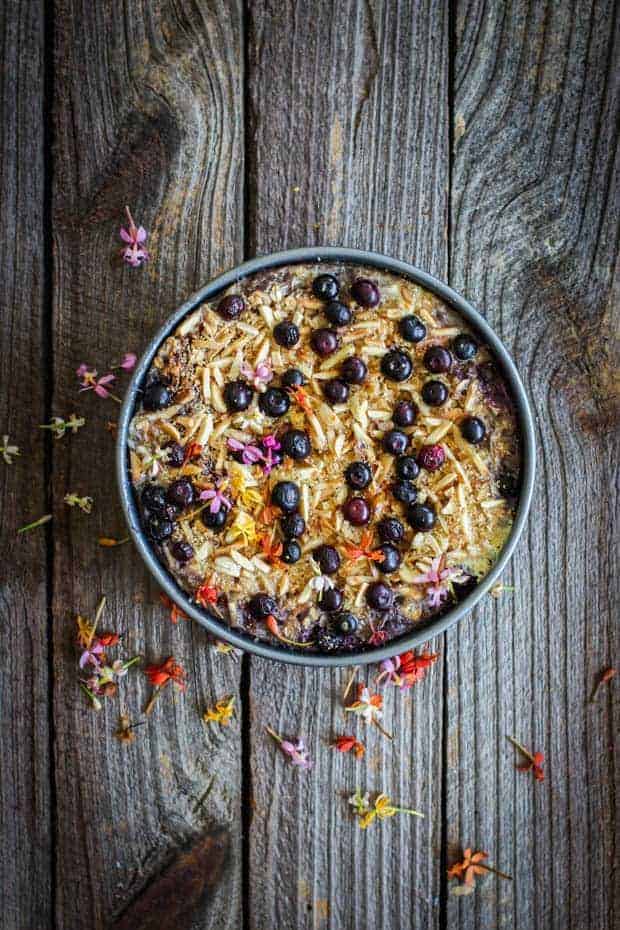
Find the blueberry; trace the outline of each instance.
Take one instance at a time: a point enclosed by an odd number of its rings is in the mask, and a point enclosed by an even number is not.
[[[395,406],[392,416],[393,421],[397,427],[409,427],[413,425],[416,419],[418,410],[414,403],[405,401],[401,401]]]
[[[426,327],[415,315],[407,315],[401,319],[399,326],[400,333],[403,339],[413,343],[417,343],[423,340],[426,335]]]
[[[285,515],[281,519],[280,524],[282,532],[285,538],[294,538],[302,536],[306,527],[304,519],[299,513],[294,512]]]
[[[426,504],[414,503],[408,509],[407,515],[409,523],[415,530],[425,532],[432,530],[436,521],[435,511],[431,506]]]
[[[348,485],[354,489],[359,490],[365,489],[370,483],[372,479],[372,473],[370,468],[365,462],[359,461],[355,461],[349,465],[345,471],[345,478]]]
[[[378,523],[377,528],[379,537],[382,542],[401,542],[404,538],[405,530],[401,521],[393,517],[385,517]]]
[[[325,307],[325,315],[328,321],[333,325],[337,327],[343,327],[349,325],[352,319],[353,314],[349,307],[338,301],[332,301]]]
[[[177,468],[182,466],[184,460],[185,450],[179,443],[172,443],[169,448],[168,463],[171,467]]]
[[[162,486],[153,484],[147,484],[142,491],[141,498],[142,503],[146,510],[159,513],[163,513],[166,505],[166,490]]]
[[[339,611],[344,601],[343,593],[337,588],[325,588],[321,594],[318,603],[321,610],[328,612]]]
[[[227,295],[217,304],[217,313],[224,319],[230,321],[236,320],[245,309],[245,300],[239,295]]]
[[[366,598],[367,602],[370,607],[379,611],[387,611],[393,606],[394,600],[394,595],[392,589],[387,585],[379,580],[370,584],[366,591]]]
[[[184,541],[176,541],[171,548],[171,553],[173,557],[178,563],[183,564],[188,562],[194,557],[194,549],[190,544]]]
[[[200,517],[201,521],[206,528],[216,530],[221,530],[225,525],[228,513],[228,508],[221,506],[218,511],[213,512],[208,508],[202,511]]]
[[[351,287],[351,294],[355,301],[362,306],[370,308],[377,306],[380,300],[380,293],[376,284],[369,279],[361,278],[357,278],[353,283]]]
[[[486,433],[486,429],[482,420],[476,417],[467,417],[460,423],[460,430],[463,437],[466,441],[472,444],[479,444],[485,437]]]
[[[157,514],[152,514],[146,521],[146,530],[149,537],[157,542],[162,542],[172,535],[174,527],[172,521],[163,515]]]
[[[333,624],[340,634],[347,635],[353,633],[357,630],[359,623],[357,617],[353,614],[347,611],[341,611],[334,616],[333,620]]]
[[[339,569],[341,560],[338,551],[332,546],[323,544],[313,551],[313,557],[318,564],[322,574],[330,575],[336,573]]]
[[[274,327],[273,334],[275,341],[281,346],[287,348],[291,348],[299,342],[300,334],[298,327],[293,322],[284,320],[280,322]]]
[[[349,356],[343,363],[341,367],[341,375],[344,381],[348,383],[357,385],[363,383],[367,377],[368,371],[366,363],[360,358],[356,356]]]
[[[281,440],[282,449],[286,455],[295,460],[302,460],[306,458],[311,454],[312,450],[310,439],[308,435],[304,430],[294,429],[289,429],[283,436]]]
[[[188,507],[194,501],[195,495],[194,489],[190,480],[185,477],[181,477],[170,484],[167,491],[167,501],[182,508]]]
[[[410,456],[400,456],[396,462],[396,472],[399,478],[410,481],[415,480],[419,474],[419,467],[415,459]]]
[[[396,499],[405,504],[412,504],[417,498],[417,490],[410,480],[401,480],[393,483],[392,488],[393,495]]]
[[[154,411],[162,409],[169,406],[172,401],[172,395],[168,387],[159,381],[155,381],[146,388],[143,399],[143,406],[145,410]]]
[[[288,539],[283,542],[282,549],[281,560],[287,564],[292,564],[298,561],[301,556],[301,548],[298,542],[293,539]]]
[[[320,356],[325,357],[330,355],[338,348],[339,340],[338,336],[335,330],[327,328],[320,328],[313,332],[311,338],[311,345],[315,352]]]
[[[322,274],[314,279],[312,285],[312,290],[315,296],[321,300],[326,301],[332,301],[338,296],[339,290],[339,284],[337,280],[333,275],[327,274]]]
[[[270,596],[266,594],[260,593],[253,596],[249,601],[247,606],[250,613],[255,619],[260,620],[266,619],[269,616],[276,616],[278,610],[276,601]]]
[[[344,518],[354,526],[362,526],[368,524],[370,517],[370,507],[364,498],[360,497],[350,497],[342,507]]]
[[[254,392],[252,386],[242,379],[238,379],[228,383],[225,387],[224,392],[224,398],[227,408],[230,412],[239,412],[247,409],[251,403]]]
[[[288,481],[279,481],[273,488],[271,494],[272,503],[286,513],[290,513],[296,511],[298,507],[300,494],[298,486],[294,482]]]
[[[381,370],[385,377],[392,381],[399,382],[407,380],[412,373],[413,367],[411,359],[408,353],[403,350],[393,349],[388,352],[381,360]]]
[[[382,573],[387,574],[397,571],[401,564],[402,559],[399,550],[394,546],[388,543],[386,543],[379,547],[377,551],[383,553],[383,559],[377,563],[377,566]]]
[[[284,372],[281,378],[281,385],[288,388],[296,388],[305,384],[305,378],[301,371],[297,369],[289,369]]]
[[[440,444],[423,446],[420,450],[417,457],[417,462],[420,468],[423,468],[428,471],[434,471],[441,467],[445,461],[445,451]]]
[[[424,402],[430,406],[440,406],[444,404],[448,397],[448,389],[444,383],[438,380],[429,380],[423,385],[421,394]]]
[[[349,395],[349,388],[345,381],[334,378],[323,382],[322,389],[326,400],[332,405],[334,405],[346,403]]]
[[[424,364],[428,370],[435,374],[448,372],[452,363],[452,356],[448,349],[438,345],[434,345],[427,349],[424,356]]]
[[[275,387],[268,387],[263,393],[259,394],[258,405],[260,410],[265,414],[274,418],[280,417],[287,413],[290,407],[290,399],[285,390]]]
[[[392,455],[399,456],[403,454],[407,448],[409,443],[409,436],[400,430],[394,429],[390,429],[384,435],[382,441],[382,446],[385,452]]]
[[[459,360],[466,361],[473,359],[477,353],[478,347],[475,341],[469,336],[464,334],[460,334],[452,341],[452,349],[455,355]]]

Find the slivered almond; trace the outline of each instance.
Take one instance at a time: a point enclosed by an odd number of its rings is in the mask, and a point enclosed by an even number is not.
[[[452,428],[453,424],[451,421],[444,421],[430,433],[427,439],[428,444],[435,444],[444,438]]]
[[[202,309],[198,309],[186,317],[177,328],[175,332],[175,337],[182,338],[186,336],[198,326],[202,318]]]
[[[214,564],[215,569],[227,575],[237,578],[240,576],[241,572],[240,566],[233,560],[235,559],[225,556],[215,557]]]
[[[182,439],[181,435],[178,431],[174,425],[164,420],[158,422],[158,424],[165,433],[177,443],[180,444],[182,443]]]
[[[217,383],[212,383],[211,388],[211,399],[214,409],[219,413],[225,413],[227,409],[223,397],[220,385]]]

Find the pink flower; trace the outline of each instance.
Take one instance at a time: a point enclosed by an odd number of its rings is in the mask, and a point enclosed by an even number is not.
[[[98,669],[100,666],[99,656],[104,652],[104,646],[99,640],[95,639],[89,648],[84,649],[79,660],[79,667],[83,669],[87,665],[91,665]]]
[[[223,505],[229,510],[232,506],[232,502],[218,489],[209,489],[201,492],[199,496],[201,500],[210,500],[211,502],[209,509],[211,513],[217,513]]]
[[[90,374],[87,373],[84,377],[80,391],[84,391],[93,390],[99,397],[106,398],[111,395],[107,387],[112,382],[115,380],[115,376],[110,373],[96,380],[96,372]]]
[[[263,473],[266,475],[270,474],[271,470],[283,460],[280,455],[273,455],[281,449],[281,444],[274,435],[270,434],[261,439],[261,445],[266,452],[263,455],[264,464],[263,467]]]
[[[309,758],[308,753],[303,740],[300,739],[295,742],[284,740],[280,741],[280,747],[285,754],[289,756],[292,765],[305,769],[311,768],[313,763]]]
[[[136,354],[132,353],[124,353],[123,357],[119,367],[123,368],[124,370],[128,371],[132,370],[136,363],[137,358]]]
[[[273,374],[269,360],[261,363],[254,369],[245,362],[241,368],[241,373],[252,383],[256,390],[261,392],[265,390],[265,385],[273,379]]]
[[[257,463],[263,459],[263,454],[257,446],[243,443],[233,438],[227,438],[227,446],[230,450],[241,453],[241,457],[243,464],[249,465]]]
[[[125,262],[133,267],[138,267],[144,262],[148,261],[150,256],[147,250],[142,247],[147,238],[147,232],[142,226],[136,227],[131,214],[129,207],[125,207],[129,224],[129,229],[120,228],[120,235],[123,241],[128,244],[121,250],[121,254]]]
[[[431,607],[438,607],[448,594],[451,582],[456,580],[462,576],[462,572],[458,569],[445,567],[445,554],[433,560],[429,569],[425,574],[419,575],[412,579],[413,583],[427,585],[427,596]]]

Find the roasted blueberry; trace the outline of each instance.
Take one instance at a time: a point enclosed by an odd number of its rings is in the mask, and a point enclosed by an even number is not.
[[[353,314],[349,307],[338,301],[332,301],[325,307],[325,315],[328,321],[333,325],[337,327],[343,327],[349,325],[352,319]]]
[[[403,454],[407,448],[409,443],[409,436],[400,430],[396,429],[390,429],[384,435],[382,441],[382,446],[385,452],[392,455],[399,456]]]
[[[423,340],[426,335],[426,326],[414,315],[407,315],[401,319],[399,326],[400,333],[403,339],[413,343],[417,343]]]
[[[413,367],[411,359],[408,353],[403,350],[398,349],[394,349],[385,354],[381,361],[381,370],[384,376],[390,380],[397,382],[402,382],[408,379],[412,373]]]
[[[351,287],[351,293],[354,300],[361,306],[371,308],[377,306],[380,300],[380,293],[378,287],[373,281],[363,278],[358,278],[353,283]]]
[[[393,606],[394,600],[394,595],[392,589],[387,585],[379,580],[370,584],[366,591],[366,598],[367,602],[370,607],[379,611],[387,611]]]
[[[413,503],[417,498],[417,490],[410,480],[400,480],[393,483],[392,488],[393,495],[396,499],[405,504]]]
[[[221,530],[225,524],[229,510],[223,506],[213,513],[209,508],[207,508],[201,512],[200,517],[201,521],[206,528],[214,530]]]
[[[393,517],[384,517],[377,525],[378,534],[381,541],[390,543],[401,542],[404,538],[405,530],[401,521]]]
[[[417,462],[420,468],[424,468],[428,471],[434,471],[441,467],[445,461],[445,451],[440,444],[423,446],[418,453]]]
[[[347,635],[354,633],[357,629],[359,624],[357,617],[353,614],[347,611],[341,611],[334,616],[332,621],[335,628],[340,634]]]
[[[282,545],[281,560],[287,564],[292,564],[298,561],[301,556],[301,548],[298,542],[293,539],[286,539]]]
[[[162,542],[171,536],[174,528],[172,521],[165,516],[160,514],[151,514],[146,521],[146,530],[149,537],[157,542]]]
[[[343,404],[347,401],[349,394],[349,387],[346,382],[340,379],[334,378],[323,382],[322,387],[323,393],[329,404],[334,405]]]
[[[194,549],[188,542],[182,541],[176,541],[171,547],[171,553],[173,557],[178,563],[183,564],[188,562],[194,557]]]
[[[370,508],[366,500],[361,497],[350,497],[344,504],[342,510],[346,520],[355,526],[363,526],[369,523],[370,517]]]
[[[152,512],[163,513],[166,505],[166,490],[162,486],[153,484],[147,484],[144,488],[141,494],[141,501],[146,510]]]
[[[396,472],[399,478],[410,481],[415,480],[419,474],[419,467],[415,459],[411,456],[404,455],[398,458],[396,462]]]
[[[264,593],[260,593],[253,596],[249,601],[247,606],[250,613],[255,619],[260,620],[266,619],[269,616],[276,616],[278,610],[276,601],[270,596]]]
[[[333,275],[327,274],[322,274],[314,279],[312,285],[312,290],[315,296],[321,300],[326,301],[333,301],[338,296],[339,290],[339,284],[337,280]]]
[[[146,388],[143,399],[143,405],[145,410],[154,411],[166,408],[172,403],[172,394],[168,387],[159,381],[155,381]]]
[[[341,367],[341,375],[344,381],[350,384],[358,385],[364,382],[368,373],[367,365],[362,359],[356,356],[349,356],[343,363]]]
[[[339,340],[338,336],[335,330],[327,328],[320,328],[313,332],[311,338],[311,346],[317,354],[323,357],[329,356],[338,348]]]
[[[473,359],[477,353],[478,347],[475,341],[469,336],[464,334],[460,334],[452,341],[452,349],[456,357],[462,361],[467,361]]]
[[[188,507],[194,500],[195,495],[193,486],[188,477],[181,477],[170,484],[167,491],[167,501],[182,508]]]
[[[434,374],[449,372],[452,362],[451,354],[448,349],[438,345],[434,345],[429,347],[426,351],[424,357],[424,363],[426,368]]]
[[[312,450],[310,439],[308,435],[304,430],[294,429],[290,429],[282,436],[281,443],[284,453],[294,460],[302,460],[306,458],[311,454]]]
[[[280,524],[282,532],[285,538],[296,538],[302,536],[305,530],[305,521],[301,514],[294,512],[287,514],[281,518]]]
[[[303,373],[297,369],[288,369],[281,377],[281,383],[283,387],[292,388],[303,386],[305,383],[305,379]]]
[[[413,425],[416,419],[418,410],[414,403],[406,401],[400,401],[395,407],[392,416],[393,421],[397,427],[409,427]]]
[[[284,320],[280,322],[274,327],[273,334],[275,341],[281,346],[285,348],[291,348],[299,342],[300,334],[298,327],[293,322]]]
[[[444,404],[448,398],[448,389],[444,383],[438,380],[429,380],[423,385],[421,394],[424,402],[430,406],[440,406]]]
[[[324,544],[315,549],[312,554],[319,567],[322,574],[330,575],[336,573],[339,569],[341,560],[338,551],[332,546]]]
[[[217,310],[218,314],[225,320],[232,321],[237,319],[245,309],[245,300],[239,295],[227,295],[218,303]]]
[[[377,551],[383,554],[383,559],[377,562],[377,566],[382,573],[387,574],[397,571],[401,564],[402,559],[399,550],[394,546],[388,543],[384,543]]]
[[[268,387],[263,393],[259,394],[258,405],[260,410],[265,414],[273,418],[280,417],[287,413],[290,407],[290,398],[286,391],[280,388],[274,387]]]
[[[414,503],[408,508],[407,517],[409,522],[413,529],[424,532],[432,530],[435,524],[436,520],[435,510],[430,505],[418,503]]]
[[[291,513],[297,510],[300,496],[298,487],[294,482],[288,481],[279,481],[273,488],[271,494],[272,503],[286,513]]]
[[[168,461],[169,466],[177,468],[181,467],[184,461],[185,451],[183,447],[178,443],[174,442],[169,446]]]
[[[228,383],[224,389],[224,398],[227,408],[230,412],[239,412],[247,409],[251,403],[254,392],[252,386],[242,379],[238,379]]]
[[[340,610],[344,599],[343,594],[339,589],[334,587],[335,588],[325,588],[322,592],[318,602],[319,606],[323,611],[330,612]]]
[[[345,471],[345,478],[348,485],[355,490],[363,490],[369,485],[372,479],[372,473],[370,467],[365,462],[359,461],[355,461],[348,466]]]
[[[460,423],[460,430],[463,437],[466,441],[472,444],[479,444],[485,437],[486,433],[486,429],[482,420],[476,417],[467,417]]]

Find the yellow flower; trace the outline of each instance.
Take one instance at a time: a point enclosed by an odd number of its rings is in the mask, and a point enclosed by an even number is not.
[[[359,826],[360,824],[361,829],[365,829],[371,825],[378,813],[373,809],[361,816]]]
[[[235,697],[232,696],[226,699],[223,699],[217,702],[214,707],[207,709],[203,716],[204,720],[209,723],[218,723],[225,727],[230,721],[234,712]]]
[[[397,813],[404,813],[420,817],[425,815],[412,809],[403,808],[393,805],[389,797],[382,793],[378,794],[372,804],[367,793],[362,796],[358,788],[356,792],[348,801],[354,808],[355,814],[359,820],[359,825],[361,829],[366,829],[373,823],[376,818],[381,819],[385,819],[393,816]]]
[[[255,510],[258,506],[262,505],[263,501],[262,496],[255,487],[248,486],[244,469],[235,462],[231,467],[230,486],[239,504],[251,511]]]
[[[379,794],[375,801],[375,810],[378,817],[382,819],[393,816],[398,812],[398,808],[393,806],[388,796],[384,794]]]
[[[245,544],[249,545],[256,542],[257,536],[255,523],[251,516],[242,510],[239,511],[227,534],[226,539],[228,543],[232,542],[242,537]]]

